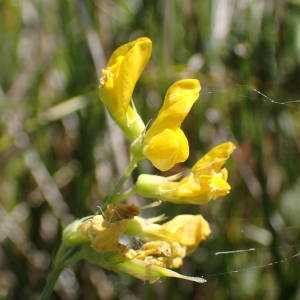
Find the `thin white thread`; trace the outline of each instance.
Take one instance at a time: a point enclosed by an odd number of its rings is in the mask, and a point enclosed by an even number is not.
[[[215,253],[214,255],[218,256],[217,255],[233,254],[247,252],[252,252],[257,250],[254,248],[250,248],[248,249],[242,249],[227,251],[220,251]]]
[[[254,88],[253,90],[252,88],[252,90],[260,95],[265,99],[263,100],[267,100],[272,103],[275,104],[283,105],[295,103],[300,103],[300,99],[284,101],[279,101],[275,100],[272,98],[263,93],[258,90]]]
[[[277,264],[284,263],[299,256],[300,256],[300,252],[298,252],[290,256],[285,257],[279,260],[270,262],[265,264],[257,265],[250,266],[225,272],[210,274],[203,275],[204,278],[219,277],[219,276],[230,275],[235,273],[244,272],[253,269],[261,269],[270,267]]]
[[[250,90],[251,91],[256,93],[260,95],[266,103],[267,102],[272,103],[272,104],[285,105],[296,103],[300,103],[300,99],[282,101],[272,98],[264,93],[255,88],[252,88],[246,85],[238,84],[236,85],[239,86],[245,86],[249,88]],[[222,89],[223,90],[214,89],[210,89],[204,88],[202,92],[204,94],[211,94],[222,93],[226,93],[226,90]],[[243,95],[239,95],[239,97],[248,98],[248,97]]]

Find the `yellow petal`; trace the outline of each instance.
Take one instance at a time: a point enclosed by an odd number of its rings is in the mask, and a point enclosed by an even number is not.
[[[180,127],[183,121],[189,112],[191,108],[194,103],[198,98],[201,87],[199,81],[195,79],[185,79],[176,82],[169,88],[166,94],[163,105],[160,110],[157,117],[151,126],[147,131],[145,136],[145,140],[157,134],[163,130],[167,128],[175,129]]]
[[[144,136],[143,149],[143,153],[153,164],[157,168],[162,171],[168,170],[174,166],[177,163],[185,161],[188,157],[189,153],[189,149],[188,142],[183,132],[180,127],[184,119],[189,112],[193,104],[197,100],[201,88],[199,80],[193,79],[186,79],[175,82],[168,90],[163,105],[160,110],[157,117]]]
[[[168,222],[162,225],[163,231],[167,232],[169,236],[173,236],[176,241],[182,245],[187,246],[189,254],[193,250],[198,246],[200,242],[206,239],[209,235],[211,231],[208,222],[200,215],[179,215],[174,218]]]
[[[203,175],[197,174],[200,176],[195,178],[192,173],[190,176],[181,181],[177,183],[177,188],[172,192],[167,193],[166,197],[170,198],[170,201],[180,203],[199,204],[203,204],[209,201],[228,194],[230,191],[230,186],[227,181],[222,178],[217,176]]]
[[[145,145],[143,150],[143,154],[150,160],[155,167],[162,171],[168,170],[174,166],[177,163],[185,161],[188,157],[189,153],[189,147],[188,142],[182,130],[178,128],[174,130],[168,128],[161,131],[161,132],[149,139]]]
[[[234,144],[230,142],[226,142],[215,147],[206,154],[193,166],[192,171],[193,173],[198,174],[204,175],[213,174],[220,171],[222,166],[223,166],[228,159],[230,155],[236,148]]]
[[[114,51],[108,62],[107,69],[102,70],[102,76],[100,79],[100,97],[114,117],[120,118],[125,114],[132,98],[132,94],[137,81],[144,69],[150,57],[152,49],[152,43],[150,39],[146,37],[143,37],[121,46]]]
[[[179,215],[175,217],[169,221],[163,224],[157,224],[150,219],[146,219],[139,217],[134,217],[134,219],[128,221],[127,224],[126,234],[138,237],[139,238],[144,241],[151,241],[155,240],[168,242],[171,246],[173,242],[174,243],[178,243],[180,246],[184,246],[187,250],[188,254],[192,252],[200,243],[207,238],[210,233],[210,229],[209,225],[205,219],[200,215],[189,215]],[[182,259],[186,254],[185,252],[184,255],[179,255]]]
[[[100,98],[107,108],[113,118],[123,130],[129,139],[133,140],[139,136],[144,129],[144,124],[135,109],[131,106],[132,96],[136,83],[150,58],[152,49],[152,43],[150,39],[146,37],[143,37],[121,46],[114,51],[108,62],[107,68],[102,70],[102,75],[100,79]]]

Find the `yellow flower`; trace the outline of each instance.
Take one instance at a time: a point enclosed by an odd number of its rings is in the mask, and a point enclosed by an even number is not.
[[[155,222],[160,220],[156,218],[152,219],[146,219],[139,217],[135,217],[127,223],[127,227],[126,234],[136,236],[145,241],[154,240],[162,240],[167,242],[172,243],[176,242],[185,247],[187,254],[189,254],[195,250],[202,241],[206,239],[209,235],[211,231],[208,222],[200,215],[178,215],[169,221],[163,224],[156,224]]]
[[[133,140],[139,136],[144,129],[144,124],[134,107],[131,104],[133,91],[135,87],[136,83],[150,58],[152,49],[152,43],[150,39],[146,37],[142,37],[125,44],[116,49],[108,61],[107,68],[102,70],[102,75],[100,79],[100,97],[113,118],[123,130],[130,140]]]
[[[160,110],[157,117],[151,126],[146,132],[142,144],[142,149],[143,155],[149,159],[155,167],[162,171],[168,170],[174,166],[177,163],[185,161],[189,155],[189,147],[187,139],[180,127],[183,121],[189,112],[192,106],[199,96],[200,88],[201,90],[200,82],[195,79],[186,79],[175,82],[168,90],[165,97],[163,105]]]
[[[235,147],[230,141],[217,146],[210,151],[197,162],[193,167],[189,175],[178,181],[176,181],[180,175],[168,177],[164,177],[153,175],[143,174],[139,176],[136,185],[136,192],[146,197],[152,198],[156,198],[176,203],[202,204],[218,197],[227,195],[230,191],[230,186],[227,181],[228,173],[226,169],[222,168],[228,158],[235,148]]]

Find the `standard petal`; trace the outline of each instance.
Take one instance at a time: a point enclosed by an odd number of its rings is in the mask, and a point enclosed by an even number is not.
[[[193,166],[192,171],[193,173],[198,174],[204,175],[213,174],[220,171],[222,167],[228,159],[231,154],[236,148],[234,144],[230,142],[226,142],[215,147],[206,154]]]
[[[189,148],[187,139],[180,127],[183,121],[189,112],[192,106],[199,96],[200,88],[201,90],[200,82],[195,79],[186,79],[175,82],[168,90],[163,105],[160,110],[157,117],[145,134],[143,144],[143,154],[152,162],[154,166],[162,171],[166,171],[173,167],[177,163],[185,161],[188,157],[189,153]]]
[[[199,80],[193,79],[185,79],[176,82],[169,88],[166,94],[163,105],[160,110],[157,117],[151,126],[146,133],[145,140],[147,140],[147,138],[155,135],[161,131],[166,128],[179,128],[187,115],[190,111],[194,102],[198,99],[200,90],[201,88]]]
[[[135,87],[136,83],[144,69],[150,58],[152,49],[152,43],[150,39],[145,37],[142,37],[122,47],[126,49],[122,49],[118,52],[123,52],[127,50],[126,54],[120,66],[119,71],[116,77],[116,83],[115,87],[117,92],[117,96],[125,112],[132,99],[132,94]],[[111,60],[114,60],[114,54]],[[110,59],[109,65],[111,61]]]
[[[100,79],[100,98],[107,108],[113,118],[123,130],[129,139],[133,140],[139,136],[144,129],[145,126],[140,117],[131,104],[133,91],[137,82],[150,58],[152,49],[152,43],[150,39],[146,37],[143,37],[121,46],[114,51],[108,62],[107,68],[102,70],[102,75]]]

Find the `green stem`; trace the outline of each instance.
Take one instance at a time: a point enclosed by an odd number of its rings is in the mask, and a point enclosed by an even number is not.
[[[115,204],[118,203],[127,198],[135,193],[135,186],[132,187],[123,193],[115,196],[112,200],[111,203]]]
[[[137,161],[135,158],[131,158],[131,159],[127,168],[123,175],[119,180],[111,194],[108,196],[104,202],[103,206],[101,208],[102,210],[106,208],[110,203],[115,203],[121,201],[121,200],[118,201],[117,199],[115,202],[115,198],[118,199],[118,197],[117,195],[120,191],[122,187],[125,182],[130,176],[133,171],[136,167],[137,165]]]
[[[74,263],[81,259],[82,257],[81,247],[79,246],[75,247],[77,246],[68,247],[64,244],[62,243],[56,255],[56,257],[54,261],[53,268],[48,278],[45,286],[42,292],[39,300],[48,300],[58,279],[61,272],[65,267]]]
[[[58,280],[60,274],[63,269],[63,267],[57,267],[59,268],[54,268],[51,272],[48,278],[45,286],[40,297],[40,300],[45,300],[49,299],[50,296],[55,285],[57,280]]]

